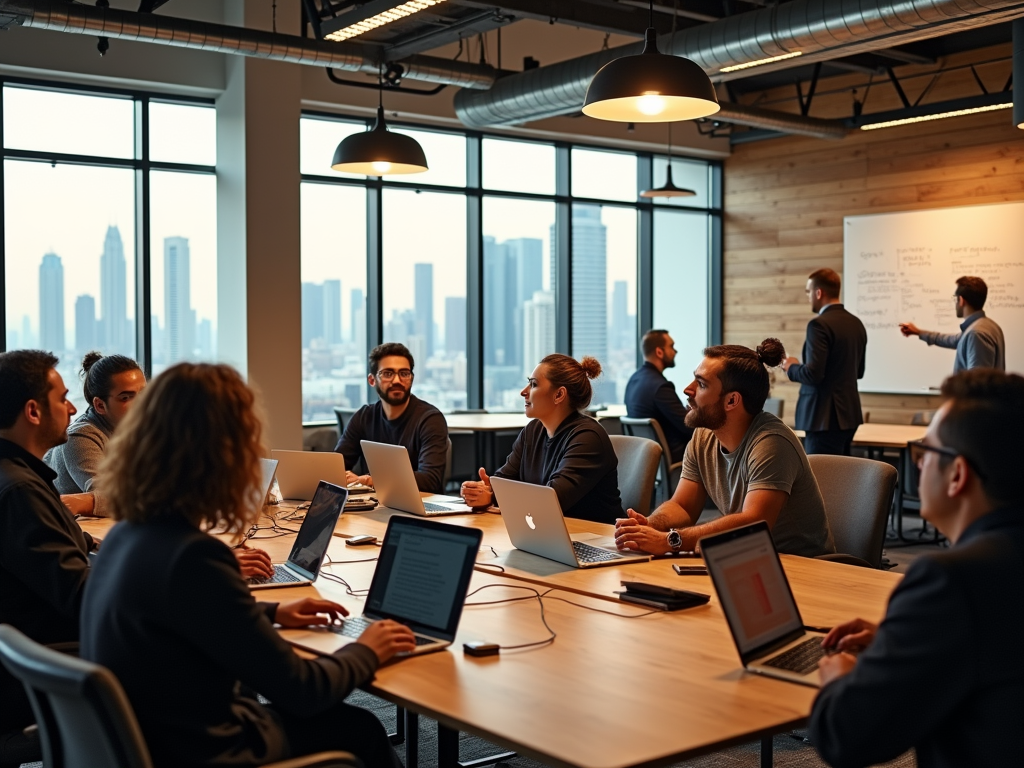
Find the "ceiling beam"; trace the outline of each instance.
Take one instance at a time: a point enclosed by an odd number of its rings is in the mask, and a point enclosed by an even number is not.
[[[511,14],[503,14],[496,10],[489,10],[470,14],[462,19],[443,21],[436,17],[429,22],[426,16],[422,19],[427,25],[385,43],[384,56],[387,61],[397,61],[417,53],[438,48],[461,39],[475,36],[506,25],[516,20]]]
[[[495,2],[484,2],[480,0],[452,0],[460,5],[479,8],[498,8],[503,13],[509,13],[517,17],[556,23],[562,23],[614,34],[620,34],[642,38],[648,25],[648,11],[615,4],[596,4],[574,0],[499,0]],[[671,21],[661,16],[655,18],[655,25],[660,35],[671,31]]]

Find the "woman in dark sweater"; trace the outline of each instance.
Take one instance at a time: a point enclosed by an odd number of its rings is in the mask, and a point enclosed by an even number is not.
[[[261,509],[262,428],[254,409],[254,394],[230,366],[180,364],[163,373],[144,391],[110,442],[97,481],[118,523],[105,540],[86,587],[81,622],[81,656],[108,667],[120,680],[134,709],[156,767],[252,766],[331,749],[352,751],[369,766],[398,765],[384,728],[372,713],[341,703],[353,688],[370,680],[379,664],[415,644],[410,630],[394,622],[376,622],[358,641],[327,657],[302,659],[279,637],[272,623],[288,627],[322,624],[346,613],[338,603],[310,598],[280,605],[255,602],[228,547],[205,531],[244,532]],[[261,705],[245,688],[267,696],[271,705]]]
[[[596,421],[580,412],[590,404],[592,393],[590,381],[601,374],[601,365],[594,357],[584,357],[578,362],[567,355],[553,354],[544,358],[534,370],[521,394],[525,400],[525,414],[533,419],[519,435],[506,462],[494,475],[555,488],[564,516],[612,524],[623,515],[617,479],[617,459],[607,433]],[[487,473],[482,467],[479,471],[481,480],[462,483],[462,494],[470,506],[486,506],[496,502]]]

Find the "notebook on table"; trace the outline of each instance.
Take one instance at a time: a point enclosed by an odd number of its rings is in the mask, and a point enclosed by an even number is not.
[[[403,446],[361,440],[360,444],[364,460],[371,475],[378,500],[385,507],[425,517],[472,513],[476,511],[457,497],[438,495],[421,496],[412,467],[407,448]]]

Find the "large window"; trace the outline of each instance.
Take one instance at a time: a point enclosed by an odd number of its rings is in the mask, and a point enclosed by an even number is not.
[[[82,406],[78,374],[81,357],[89,350],[130,355],[153,373],[181,359],[213,359],[216,355],[216,140],[214,107],[202,102],[157,100],[138,94],[70,91],[11,82],[3,83],[3,312],[5,349],[42,347],[60,358],[59,369],[77,405]],[[140,318],[140,306],[149,308],[148,324]],[[141,264],[149,271],[149,282],[142,281]],[[140,242],[139,232],[149,231],[148,241]]]
[[[666,158],[650,154],[397,125],[391,128],[415,137],[426,150],[429,173],[380,179],[333,173],[328,164],[338,142],[356,130],[366,130],[372,121],[310,114],[302,117],[303,317],[322,314],[320,294],[308,284],[329,278],[352,284],[356,274],[367,276],[362,348],[342,332],[346,353],[321,354],[326,362],[318,368],[308,365],[317,342],[304,331],[304,413],[307,420],[330,418],[330,405],[354,406],[373,396],[364,383],[358,398],[353,389],[366,373],[343,384],[346,354],[384,341],[402,341],[416,357],[415,393],[446,411],[463,409],[520,410],[522,385],[540,359],[553,352],[597,356],[605,370],[595,387],[594,404],[621,403],[627,380],[639,364],[639,336],[654,325],[664,325],[694,350],[713,342],[715,253],[720,201],[712,180],[721,168],[705,161],[675,158],[675,178],[698,190],[681,211],[674,203],[640,199],[638,190],[665,175]],[[305,234],[327,219],[335,222],[332,238],[319,244]]]

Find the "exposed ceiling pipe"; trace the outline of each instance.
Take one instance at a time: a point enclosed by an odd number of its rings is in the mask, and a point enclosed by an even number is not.
[[[1024,16],[1024,3],[1019,0],[792,0],[659,37],[658,49],[696,61],[715,81],[750,75],[750,70],[725,74],[719,71],[724,67],[748,63],[798,51],[802,56],[756,69],[764,72],[898,45]],[[500,78],[489,91],[462,91],[455,96],[455,112],[466,126],[478,128],[511,125],[578,112],[583,104],[587,87],[598,69],[613,59],[642,52],[639,42]],[[720,112],[716,119],[727,120]]]
[[[204,51],[239,55],[354,72],[377,74],[382,48],[365,44],[328,42],[213,23],[49,0],[0,0],[0,26],[12,21],[23,26],[62,32],[152,43]],[[490,66],[417,55],[402,60],[405,78],[474,89],[487,89],[495,82],[497,71]]]
[[[843,121],[815,118],[730,103],[721,103],[721,110],[709,119],[716,121],[791,134],[823,139],[836,140],[844,138],[849,131]]]

